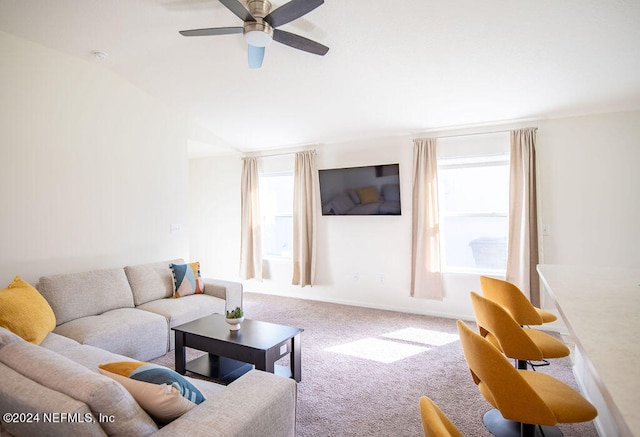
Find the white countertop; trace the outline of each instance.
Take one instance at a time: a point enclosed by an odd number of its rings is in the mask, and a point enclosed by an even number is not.
[[[595,268],[552,265],[539,265],[538,269],[542,282],[551,296],[555,301],[559,311],[582,354],[591,366],[600,390],[624,435],[640,435],[640,269]]]

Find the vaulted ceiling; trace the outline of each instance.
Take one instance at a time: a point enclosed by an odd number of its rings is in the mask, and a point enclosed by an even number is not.
[[[276,43],[268,45],[262,69],[247,68],[247,46],[241,34],[187,38],[180,35],[178,30],[242,25],[241,20],[216,0],[0,0],[0,30],[102,65],[171,106],[186,113],[217,137],[209,146],[248,151],[326,143],[366,137],[425,132],[429,130],[525,119],[536,119],[635,109],[640,109],[640,2],[636,0],[446,0],[327,0],[321,7],[280,28],[319,42],[331,48],[325,56],[317,56]],[[94,59],[92,52],[98,50],[109,54],[105,60]],[[272,0],[274,10],[287,0]]]

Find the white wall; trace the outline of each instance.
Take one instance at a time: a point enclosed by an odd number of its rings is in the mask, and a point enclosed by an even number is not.
[[[527,124],[538,126],[538,154],[541,221],[551,225],[551,235],[542,239],[545,262],[571,264],[640,265],[640,238],[636,220],[640,213],[638,190],[640,186],[638,173],[633,170],[640,161],[640,111],[543,121]],[[318,217],[318,255],[317,286],[303,288],[291,286],[291,262],[267,261],[265,267],[267,278],[263,281],[250,280],[244,282],[246,290],[420,313],[469,318],[473,317],[468,292],[479,289],[478,277],[470,275],[445,275],[445,297],[443,302],[409,298],[411,243],[411,206],[412,142],[409,136],[400,136],[319,146],[318,168],[344,167],[396,162],[400,163],[402,215],[378,217]],[[215,232],[219,240],[209,244],[228,249],[229,258],[211,263],[228,266],[229,272],[223,276],[237,279],[239,248],[239,216],[240,158],[220,160],[212,157],[209,161],[191,160],[189,171],[208,176],[191,180],[200,187],[191,191],[199,195],[231,189],[233,196],[225,196],[224,203],[211,208],[215,210],[216,221],[192,228],[192,257],[208,261],[204,246],[197,251],[193,239],[205,234],[207,225],[223,230]],[[213,203],[219,194],[211,194],[209,200]]]
[[[404,311],[449,315],[453,317],[466,317],[472,313],[468,295],[451,291],[457,286],[465,290],[478,289],[478,278],[465,275],[449,275],[445,280],[445,298],[442,302],[409,298],[411,246],[411,192],[413,144],[409,136],[404,136],[326,145],[318,148],[318,169],[393,163],[400,163],[402,216],[318,216],[318,257],[315,286],[302,288],[291,285],[292,273],[291,262],[282,260],[264,260],[264,281],[252,280],[244,281],[245,290]],[[191,260],[200,260],[203,266],[203,275],[216,274],[224,278],[238,280],[240,221],[240,181],[241,161],[239,157],[190,159],[191,224]]]
[[[213,158],[193,159],[189,161],[189,225],[191,261],[200,261],[202,276],[239,281],[240,237],[240,187],[242,162],[239,156],[222,156]]]
[[[0,218],[0,284],[6,284],[17,274],[34,283],[41,275],[120,266],[133,263],[188,256],[188,236],[186,231],[170,234],[170,223],[187,225],[187,124],[183,116],[168,109],[151,97],[99,66],[0,32],[0,172],[0,196],[2,207]]]
[[[540,126],[538,133],[538,152],[541,201],[541,222],[550,225],[550,235],[543,238],[544,263],[604,266],[640,267],[640,111],[544,121]]]

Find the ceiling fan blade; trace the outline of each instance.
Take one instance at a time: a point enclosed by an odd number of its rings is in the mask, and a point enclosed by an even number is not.
[[[219,0],[223,5],[237,16],[243,21],[255,22],[254,18],[242,3],[237,0]]]
[[[180,34],[184,36],[206,36],[219,35],[234,34],[243,33],[243,27],[225,27],[221,28],[210,28],[179,31]]]
[[[261,67],[264,59],[265,47],[260,47],[249,45],[248,48],[248,66],[252,69],[256,69]]]
[[[274,28],[273,39],[278,42],[303,51],[318,55],[323,56],[328,52],[329,48],[321,44],[298,35],[277,29]]]
[[[264,18],[264,20],[273,27],[278,27],[297,19],[310,12],[324,3],[324,0],[291,0],[291,1],[281,6],[273,11]]]

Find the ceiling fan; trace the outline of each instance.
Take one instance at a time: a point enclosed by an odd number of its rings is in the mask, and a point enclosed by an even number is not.
[[[321,44],[298,35],[278,29],[278,27],[295,20],[310,12],[323,4],[325,0],[292,0],[271,12],[271,3],[267,0],[247,0],[247,8],[238,0],[219,0],[223,5],[241,19],[245,24],[241,27],[230,27],[198,29],[179,31],[184,36],[203,36],[236,34],[243,33],[248,46],[248,60],[249,68],[261,68],[264,58],[265,48],[273,40],[297,49],[322,56],[328,52],[329,48]]]

